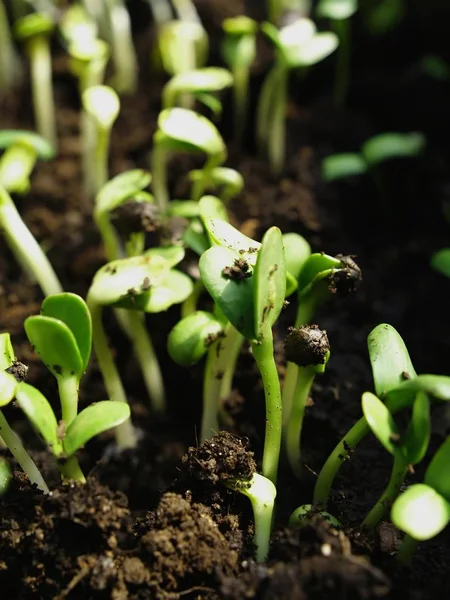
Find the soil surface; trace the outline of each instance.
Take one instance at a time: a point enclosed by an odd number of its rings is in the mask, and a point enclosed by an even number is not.
[[[361,394],[373,387],[366,345],[367,334],[379,323],[391,323],[404,338],[417,372],[450,375],[450,344],[448,312],[450,281],[430,269],[430,255],[450,242],[450,226],[444,215],[450,204],[448,112],[449,82],[434,79],[419,65],[424,54],[436,53],[449,60],[446,25],[450,20],[448,2],[413,0],[398,27],[382,36],[369,35],[361,16],[354,22],[350,95],[345,108],[336,109],[331,101],[335,59],[327,60],[302,78],[291,77],[286,166],[281,179],[272,178],[265,161],[257,157],[251,138],[240,152],[231,144],[231,104],[228,98],[220,128],[229,146],[229,162],[245,177],[245,192],[229,205],[231,221],[257,240],[272,224],[304,235],[315,251],[352,256],[362,270],[362,281],[354,294],[333,299],[317,315],[314,322],[327,332],[332,352],[325,373],[315,379],[302,433],[304,476],[299,482],[281,461],[273,539],[267,564],[257,565],[253,559],[253,521],[249,500],[225,485],[238,472],[244,477],[260,467],[265,417],[263,391],[253,358],[245,346],[241,353],[232,394],[225,404],[227,432],[198,448],[197,438],[201,411],[202,365],[188,369],[172,364],[166,352],[166,338],[179,316],[178,308],[146,319],[165,374],[170,411],[165,418],[152,416],[138,369],[112,315],[106,315],[105,324],[123,377],[140,439],[138,450],[116,453],[111,432],[89,443],[80,454],[81,467],[89,475],[87,485],[61,485],[54,465],[14,406],[4,412],[26,443],[54,492],[43,497],[17,469],[8,492],[0,499],[0,587],[4,600],[52,599],[115,600],[223,599],[306,600],[437,599],[450,597],[450,530],[421,545],[412,568],[399,567],[393,557],[402,535],[386,521],[371,535],[358,527],[388,482],[392,457],[370,436],[343,466],[333,488],[329,511],[344,524],[338,531],[317,515],[300,528],[287,529],[288,517],[297,506],[311,502],[316,476],[331,450],[361,414]],[[66,290],[85,296],[93,276],[106,259],[82,188],[79,99],[62,50],[54,46],[54,82],[59,148],[55,161],[37,164],[29,194],[14,199],[25,222],[45,249]],[[146,2],[135,2],[132,13],[141,66],[141,83],[137,95],[122,99],[121,113],[113,131],[110,167],[112,174],[137,166],[146,168],[164,77],[149,70],[148,52],[154,32]],[[29,367],[27,379],[57,405],[56,383],[32,350],[23,332],[24,318],[39,311],[42,294],[18,266],[0,238],[0,329],[11,333],[18,359]],[[392,161],[381,167],[377,183],[369,176],[327,185],[320,178],[320,159],[333,152],[356,151],[369,136],[384,131],[422,131],[427,137],[426,151],[418,158]],[[197,6],[211,37],[211,63],[219,64],[220,20],[244,10],[257,17],[256,2],[200,1]],[[1,101],[0,128],[33,128],[28,77],[19,88]],[[450,430],[450,412],[442,405],[433,405],[433,434],[428,456],[405,483],[421,482],[426,463]],[[284,339],[295,318],[295,299],[290,301],[274,331],[279,374],[285,371]],[[170,169],[173,197],[182,198],[188,188],[186,173],[197,163],[190,158],[176,157]],[[94,364],[82,381],[81,406],[106,398],[101,377]],[[263,42],[252,80],[252,115],[271,54]]]

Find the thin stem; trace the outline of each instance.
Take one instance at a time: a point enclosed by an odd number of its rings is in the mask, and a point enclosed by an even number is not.
[[[94,219],[101,236],[106,256],[108,262],[111,262],[120,258],[121,258],[122,254],[121,246],[115,229],[111,224],[109,217],[109,213],[96,210],[94,210]]]
[[[260,93],[256,119],[256,133],[257,145],[259,153],[262,157],[266,154],[268,141],[271,116],[276,95],[276,85],[278,77],[279,65],[275,65],[266,76]]]
[[[262,378],[265,393],[266,415],[266,421],[264,450],[262,466],[262,474],[276,484],[281,444],[282,430],[282,408],[280,384],[273,351],[273,340],[271,328],[268,330],[261,341],[255,341],[251,343],[252,351]]]
[[[4,442],[22,469],[28,477],[31,483],[36,485],[40,490],[47,494],[49,493],[49,489],[36,465],[28,453],[23,446],[18,437],[9,425],[1,410],[0,413],[0,435]]]
[[[14,46],[8,21],[7,13],[5,9],[3,0],[0,0],[0,95],[6,92],[10,92],[14,85],[20,77],[20,63]]]
[[[246,129],[246,125],[248,108],[249,71],[248,67],[241,67],[237,66],[233,70],[234,85],[233,89],[234,103],[234,136],[235,142],[238,147],[241,147],[244,134]]]
[[[15,206],[6,190],[0,186],[0,227],[8,245],[18,262],[27,272],[31,272],[35,277],[44,294],[49,295],[60,293],[62,292],[62,287],[47,257],[21,218]]]
[[[310,366],[299,368],[291,413],[286,428],[286,451],[289,463],[292,470],[296,477],[300,478],[302,472],[301,453],[301,434],[305,410],[310,391],[316,374],[316,367]]]
[[[63,480],[76,481],[82,483],[86,483],[86,479],[80,467],[77,457],[73,455],[63,462],[57,464],[61,473]]]
[[[95,168],[94,149],[97,143],[96,136],[96,129],[94,120],[84,109],[81,114],[81,126],[82,146],[83,186],[88,202],[87,208],[91,208],[91,199],[94,194],[95,182]]]
[[[229,339],[227,347],[228,353],[226,366],[222,381],[220,396],[223,400],[229,397],[231,393],[233,380],[236,369],[236,364],[245,338],[234,328],[230,328],[229,335]]]
[[[102,307],[91,300],[88,293],[87,303],[91,313],[92,321],[93,344],[100,370],[103,376],[104,384],[110,400],[120,401],[127,403],[127,397],[118,371],[115,364],[102,323]],[[136,447],[137,443],[136,434],[130,419],[115,428],[116,441],[119,447],[123,449]]]
[[[191,195],[191,199],[196,202],[198,202],[204,193],[206,188],[212,183],[212,173],[214,169],[221,161],[217,155],[209,155],[202,170],[202,176],[197,178],[192,184]]]
[[[114,86],[120,93],[127,94],[131,94],[135,93],[137,87],[138,71],[138,66],[131,33],[131,26],[129,14],[122,0],[107,0],[109,21],[112,38],[112,57],[115,71],[114,82]]]
[[[79,382],[77,377],[75,375],[71,376],[61,376],[57,377],[58,388],[62,412],[62,418],[65,423],[66,427],[68,427],[76,417],[78,412],[78,388]]]
[[[416,551],[419,544],[419,542],[407,534],[403,539],[402,543],[396,555],[396,560],[402,564],[406,565],[410,565],[412,562]]]
[[[158,207],[163,215],[167,211],[170,199],[169,196],[167,180],[167,152],[157,140],[155,140],[151,156],[152,188]]]
[[[280,175],[285,165],[286,143],[286,122],[288,71],[286,67],[279,67],[278,76],[275,83],[276,87],[276,93],[272,107],[272,113],[270,127],[270,132],[268,142],[268,157],[272,172],[276,176]]]
[[[399,451],[394,456],[394,461],[390,479],[388,485],[375,505],[362,522],[363,527],[374,529],[383,518],[400,492],[404,480],[408,471],[408,465]]]
[[[94,148],[93,183],[92,195],[95,196],[108,180],[108,158],[109,152],[110,130],[99,126],[97,126],[96,137],[96,142]]]
[[[7,149],[3,154],[0,160],[0,182],[8,192],[17,192],[22,193],[28,191],[30,183],[29,178],[36,163],[37,157],[36,151],[26,144],[16,143]]]
[[[197,308],[198,301],[205,288],[203,283],[201,279],[195,281],[193,290],[190,296],[182,303],[181,308],[181,318],[184,318],[195,312]]]
[[[338,36],[339,40],[339,44],[336,67],[334,95],[334,102],[337,107],[342,107],[345,103],[348,91],[350,74],[351,44],[351,34],[350,19],[334,20],[334,26],[335,32]]]
[[[51,55],[49,38],[44,35],[38,35],[28,41],[26,47],[30,62],[32,85],[33,102],[37,131],[52,144],[55,149],[57,146],[57,138],[55,120],[55,110],[53,97]]]

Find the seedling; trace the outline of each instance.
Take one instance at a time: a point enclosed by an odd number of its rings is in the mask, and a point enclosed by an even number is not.
[[[8,245],[16,259],[26,272],[30,273],[38,283],[45,295],[55,294],[62,291],[61,285],[49,261],[41,248],[21,218],[8,192],[0,184],[0,227]]]
[[[320,330],[316,325],[297,328],[290,328],[285,344],[286,359],[298,366],[297,382],[290,414],[286,416],[285,426],[286,442],[286,451],[291,469],[296,476],[300,477],[302,472],[301,453],[301,434],[305,410],[314,379],[317,373],[323,373],[329,358],[330,350],[328,338],[325,331]]]
[[[27,193],[30,187],[30,177],[33,170],[38,159],[51,160],[55,155],[55,151],[48,141],[33,132],[17,130],[0,130],[0,148],[5,150],[0,160],[0,184],[10,193]]]
[[[256,58],[256,37],[258,26],[256,21],[245,16],[238,16],[224,19],[221,26],[226,34],[221,47],[223,59],[229,68],[233,76],[234,108],[234,140],[238,147],[242,144],[243,136],[247,126],[248,102],[249,91],[250,69]]]
[[[336,70],[334,96],[334,101],[337,106],[342,106],[345,102],[348,90],[350,71],[351,47],[351,24],[350,19],[356,12],[358,8],[358,0],[320,0],[317,9],[317,16],[332,20],[334,28],[339,40],[339,45]]]
[[[183,257],[183,250],[176,258],[170,256],[170,249],[151,249],[146,255],[118,260],[109,263],[100,269],[95,276],[87,296],[87,301],[92,317],[94,349],[109,397],[120,402],[128,402],[102,323],[102,312],[104,306],[144,312],[157,313],[168,309],[172,305],[182,302],[192,293],[192,282],[188,276],[172,268]],[[122,448],[136,446],[136,435],[130,423],[126,422],[116,430],[117,444]],[[142,321],[131,321],[132,326],[136,325],[133,335],[136,340],[144,330]],[[155,368],[149,363],[145,368],[151,371]]]
[[[305,504],[294,510],[289,519],[288,526],[292,528],[296,528],[300,527],[309,521],[314,516],[320,516],[323,520],[336,529],[342,529],[342,524],[339,520],[329,513],[325,511],[318,510],[316,506],[309,504]]]
[[[15,86],[20,78],[21,72],[19,58],[15,49],[8,21],[8,17],[3,0],[0,3],[0,95],[10,92]]]
[[[332,53],[338,45],[338,38],[333,32],[318,33],[315,25],[310,19],[302,18],[278,30],[272,23],[264,22],[260,28],[275,46],[275,64],[267,75],[262,88],[259,101],[256,126],[258,147],[261,153],[268,155],[270,164],[273,174],[279,175],[284,167],[285,159],[285,129],[289,74],[291,70],[301,67],[306,67],[318,63]]]
[[[362,526],[374,529],[387,512],[399,493],[407,473],[411,466],[419,463],[424,457],[428,447],[431,431],[429,401],[428,397],[422,392],[418,393],[413,405],[411,418],[408,428],[405,433],[401,435],[387,407],[373,393],[367,392],[362,397],[363,413],[370,428],[380,442],[394,457],[394,463],[389,483],[379,500],[363,521]]]
[[[431,261],[431,266],[438,272],[450,278],[450,248],[446,248],[440,250],[433,255]]]
[[[173,76],[165,86],[162,95],[162,105],[164,109],[173,108],[178,105],[179,98],[190,94],[201,101],[205,96],[209,96],[219,92],[231,86],[233,82],[233,78],[230,72],[223,68],[215,67],[204,67],[204,68],[183,72]]]
[[[45,13],[34,13],[18,19],[14,26],[15,37],[23,43],[30,62],[34,113],[37,131],[55,148],[57,147],[57,140],[55,120],[55,111],[52,86],[52,74],[50,40],[54,27],[53,20]]]
[[[450,521],[450,482],[448,465],[450,460],[450,437],[447,437],[434,456],[426,471],[423,484],[414,484],[397,498],[392,507],[391,518],[394,525],[403,530],[406,535],[396,556],[398,561],[405,564],[411,564],[418,543],[432,538],[445,528]]]
[[[115,91],[110,86],[91,86],[82,93],[82,102],[84,111],[83,120],[83,156],[85,191],[90,196],[95,196],[108,179],[108,157],[111,129],[118,116],[120,108],[120,101]]]
[[[227,204],[231,199],[239,194],[244,189],[244,180],[241,174],[237,171],[231,168],[225,167],[216,167],[209,172],[197,169],[189,172],[189,177],[192,182],[192,189],[191,196],[193,200],[200,198],[203,190],[207,188],[218,196],[223,203]]]
[[[205,117],[187,109],[181,108],[162,110],[158,118],[158,128],[154,135],[154,145],[152,153],[153,194],[162,213],[167,211],[169,203],[169,195],[167,183],[167,169],[168,153],[173,152],[204,152],[207,156],[207,160],[203,169],[205,177],[201,185],[197,185],[197,192],[200,196],[210,180],[211,174],[215,168],[224,162],[227,154],[224,142],[216,127]],[[199,197],[193,199],[198,201]]]

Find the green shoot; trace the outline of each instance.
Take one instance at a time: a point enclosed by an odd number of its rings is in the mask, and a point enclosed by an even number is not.
[[[14,26],[15,36],[23,43],[30,62],[33,100],[34,113],[37,131],[55,148],[57,147],[57,138],[55,120],[55,111],[52,86],[52,74],[50,40],[54,27],[53,20],[45,13],[34,13],[17,20]]]
[[[223,58],[233,76],[234,110],[234,140],[237,146],[241,146],[247,124],[249,93],[250,69],[256,58],[256,37],[258,25],[254,20],[244,16],[238,16],[224,19],[222,25],[225,35],[221,48]]]
[[[286,451],[290,466],[296,477],[300,477],[302,472],[301,451],[301,434],[305,410],[309,396],[316,374],[324,372],[326,364],[329,358],[330,350],[328,338],[325,331],[321,331],[316,325],[297,328],[290,328],[285,344],[286,359],[298,366],[297,382],[290,413],[285,419]]]
[[[9,25],[7,12],[3,0],[0,0],[0,95],[11,92],[20,78],[21,71],[19,58],[15,49]]]
[[[438,272],[446,276],[446,277],[450,277],[450,248],[446,248],[438,251],[432,256],[431,262],[431,266]]]
[[[21,218],[8,192],[0,184],[0,228],[10,249],[21,266],[36,279],[44,294],[47,295],[58,293],[62,291],[61,285],[47,257]]]
[[[163,109],[173,108],[178,105],[178,101],[181,96],[192,95],[196,97],[206,94],[211,94],[219,92],[231,86],[233,82],[233,78],[230,72],[223,68],[215,67],[205,67],[200,69],[180,73],[172,77],[165,86],[162,93],[162,103]]]
[[[192,182],[192,189],[191,196],[194,201],[201,197],[202,190],[209,189],[215,192],[222,202],[226,204],[234,197],[238,195],[244,188],[244,180],[241,174],[237,171],[231,168],[225,167],[216,167],[209,172],[204,170],[195,169],[189,172],[189,177]]]

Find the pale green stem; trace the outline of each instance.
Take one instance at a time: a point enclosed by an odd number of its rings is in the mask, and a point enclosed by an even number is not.
[[[270,328],[265,334],[261,341],[253,341],[251,347],[255,359],[261,376],[264,388],[266,409],[266,421],[264,450],[262,466],[262,474],[269,479],[276,485],[281,444],[282,430],[282,408],[280,384],[274,356],[272,332]]]
[[[233,70],[234,85],[233,89],[234,101],[234,139],[239,148],[242,144],[243,137],[246,127],[247,116],[248,108],[249,71],[248,67],[243,67],[236,66]]]
[[[91,87],[104,84],[105,71],[108,59],[103,57],[94,58],[85,66],[84,71],[79,77],[79,93],[81,98],[84,91]]]
[[[103,327],[102,318],[102,307],[91,300],[88,293],[87,303],[91,313],[92,321],[93,345],[96,354],[99,367],[103,377],[105,387],[110,400],[118,401],[127,403],[127,397],[118,371]],[[116,441],[118,446],[122,449],[129,448],[133,448],[137,446],[136,433],[130,419],[115,428]]]
[[[20,75],[20,64],[13,42],[8,21],[8,17],[5,9],[3,0],[0,0],[0,95],[6,92],[10,92]]]
[[[196,202],[198,202],[203,194],[205,190],[212,182],[212,174],[214,170],[222,161],[222,156],[215,155],[209,155],[202,170],[202,175],[204,176],[198,178],[193,182],[191,192],[191,199]]]
[[[110,135],[110,130],[97,125],[96,132],[96,143],[94,147],[93,184],[92,195],[95,196],[108,180],[108,163]]]
[[[184,318],[195,312],[197,308],[198,301],[205,288],[201,279],[195,281],[193,290],[190,296],[182,303],[181,308],[181,318]]]
[[[156,202],[159,209],[163,214],[167,212],[170,198],[169,197],[167,178],[167,151],[155,140],[152,152],[151,157],[152,187]]]
[[[77,457],[74,455],[64,461],[58,462],[58,467],[61,473],[63,480],[68,481],[76,481],[82,483],[86,483],[86,479],[80,467]]]
[[[276,88],[279,71],[279,66],[275,65],[268,73],[263,83],[259,97],[259,101],[257,109],[256,124],[256,133],[257,145],[260,155],[264,156],[267,151],[267,147],[269,140],[269,134],[271,118],[271,113],[273,109],[274,101],[276,94]]]
[[[283,66],[279,68],[277,79],[275,83],[274,98],[271,111],[270,132],[268,140],[268,156],[271,169],[273,174],[279,176],[285,165],[286,143],[286,124],[288,72],[287,68]]]
[[[36,163],[37,157],[36,151],[26,144],[16,143],[7,149],[0,158],[0,182],[8,192],[12,192],[23,193],[28,191],[30,184],[29,179],[32,171]]]
[[[36,465],[28,453],[23,446],[18,437],[9,425],[1,410],[0,413],[0,435],[4,442],[22,469],[28,477],[31,483],[36,485],[40,490],[47,494],[49,493],[49,489]]]
[[[55,120],[55,109],[53,96],[51,54],[49,37],[42,35],[38,35],[28,41],[26,47],[30,62],[33,102],[36,125],[38,132],[51,143],[55,149],[57,146],[57,138]]]
[[[109,262],[120,259],[122,255],[121,246],[115,228],[111,225],[108,212],[101,212],[97,210],[94,210],[94,219],[101,236],[107,260]]]
[[[92,205],[91,200],[94,193],[93,191],[95,187],[95,176],[94,172],[95,166],[94,153],[94,149],[97,142],[96,137],[96,129],[94,120],[84,109],[81,114],[81,126],[82,148],[83,182],[84,191],[88,201],[86,208],[90,209]]]
[[[46,295],[58,294],[62,292],[62,287],[47,257],[21,218],[15,206],[6,190],[0,186],[0,227],[8,245],[18,262],[27,272],[31,272],[35,277],[45,296]]]
[[[401,563],[405,565],[410,565],[412,562],[416,551],[419,544],[419,542],[408,535],[405,535],[402,542],[400,547],[396,555],[396,560]]]
[[[131,26],[129,14],[122,0],[107,0],[108,12],[109,19],[112,37],[112,57],[115,71],[114,80],[114,86],[121,94],[131,94],[135,93],[137,86],[138,72],[138,68],[136,56],[131,35]]]
[[[310,392],[317,370],[315,366],[299,367],[296,387],[294,395],[292,408],[286,429],[286,451],[289,463],[292,470],[296,477],[300,478],[302,473],[301,452],[301,435],[305,410]]]
[[[78,413],[78,389],[79,383],[78,378],[74,375],[70,376],[58,376],[57,378],[58,388],[62,412],[62,418],[65,423],[66,427],[68,427],[76,417]]]
[[[345,103],[348,91],[350,72],[351,46],[350,20],[348,19],[334,21],[334,26],[335,32],[338,36],[339,40],[335,79],[334,100],[336,107],[342,107]]]
[[[390,508],[400,492],[402,486],[408,471],[408,465],[399,451],[394,456],[393,468],[389,482],[383,493],[375,505],[367,515],[362,523],[363,527],[374,529],[384,517]]]
[[[240,352],[243,343],[245,338],[234,328],[230,328],[229,333],[229,339],[227,343],[228,359],[225,371],[222,380],[220,396],[224,400],[229,397],[231,393],[233,380],[236,369],[236,365]]]
[[[199,17],[195,6],[191,0],[172,0],[172,2],[179,19],[185,21],[199,22]]]

